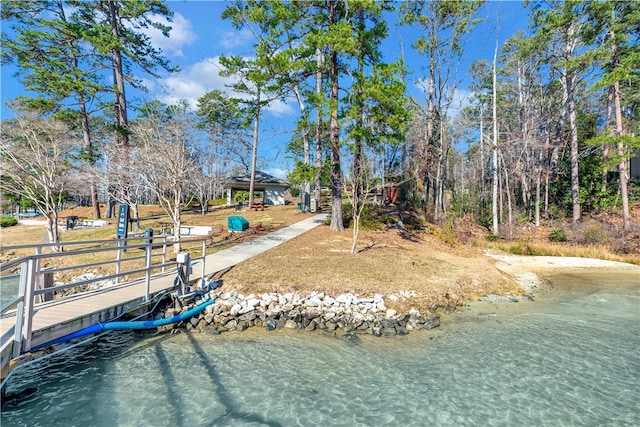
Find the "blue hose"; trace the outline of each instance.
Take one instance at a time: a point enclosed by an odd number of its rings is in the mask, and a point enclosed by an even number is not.
[[[52,345],[61,343],[84,336],[99,333],[104,331],[119,330],[133,330],[148,329],[163,326],[181,321],[186,320],[197,314],[216,301],[214,300],[209,300],[183,313],[167,318],[145,321],[117,321],[105,323],[98,323],[50,341],[32,348],[31,351],[35,351]]]

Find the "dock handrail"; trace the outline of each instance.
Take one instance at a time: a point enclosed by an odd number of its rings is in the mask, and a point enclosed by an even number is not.
[[[0,319],[15,312],[15,325],[13,333],[13,345],[12,358],[31,350],[32,320],[35,308],[49,299],[48,295],[52,299],[55,292],[83,286],[96,282],[115,279],[115,286],[119,285],[119,279],[125,276],[130,280],[145,281],[144,301],[149,302],[150,282],[152,278],[176,270],[179,266],[176,261],[167,261],[167,247],[177,244],[184,245],[201,243],[201,256],[189,256],[190,261],[201,263],[201,277],[205,276],[206,246],[207,238],[191,238],[169,241],[165,237],[159,241],[158,237],[151,238],[142,236],[124,239],[64,242],[65,247],[76,245],[96,245],[92,247],[69,251],[42,253],[42,247],[61,245],[43,243],[31,245],[0,246],[0,251],[33,248],[36,253],[11,260],[0,265],[0,274],[9,270],[20,268],[18,294],[0,306]],[[55,286],[44,286],[46,274],[52,285],[53,273],[77,269],[85,270],[91,267],[110,265],[114,264],[115,273]],[[41,268],[41,259],[62,258],[101,252],[115,252],[115,259],[103,260],[83,264],[62,266],[55,268]],[[122,258],[123,252],[143,249],[144,255]],[[152,263],[153,258],[161,258],[160,263]],[[2,348],[7,344],[5,337],[3,336]],[[154,254],[154,249],[162,250]],[[75,296],[64,296],[59,299]],[[145,243],[133,243],[142,241]]]

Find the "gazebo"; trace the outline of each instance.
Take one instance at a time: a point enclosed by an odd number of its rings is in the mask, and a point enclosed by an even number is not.
[[[286,181],[260,171],[255,172],[254,192],[263,192],[263,202],[269,205],[285,205],[285,200],[284,194],[286,190],[292,186]],[[230,205],[234,204],[234,193],[238,191],[250,191],[251,174],[245,175],[241,175],[228,177],[225,184],[227,196],[227,204]]]

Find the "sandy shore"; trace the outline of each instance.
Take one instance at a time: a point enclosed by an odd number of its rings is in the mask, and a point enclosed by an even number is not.
[[[597,259],[576,257],[533,256],[526,256],[508,255],[486,252],[486,255],[498,261],[497,267],[506,272],[511,273],[522,273],[522,272],[561,268],[612,268],[640,272],[640,266],[621,262]]]
[[[538,292],[546,288],[545,281],[539,278],[540,274],[571,270],[594,271],[606,269],[607,271],[614,272],[637,273],[639,287],[640,285],[640,266],[621,262],[597,259],[576,257],[532,256],[523,256],[499,254],[488,251],[484,254],[498,261],[496,267],[500,270],[515,277],[520,285],[529,294]]]

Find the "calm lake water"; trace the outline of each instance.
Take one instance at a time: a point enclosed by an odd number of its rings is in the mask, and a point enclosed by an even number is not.
[[[0,277],[0,306],[8,302],[13,298],[18,295],[19,289],[19,275],[10,275],[12,276]]]
[[[208,333],[185,333],[161,336],[115,333],[98,341],[16,371],[9,381],[8,394],[34,386],[38,391],[25,400],[3,406],[1,426],[408,426],[531,426],[535,425],[640,426],[640,278],[637,272],[611,274],[593,271],[553,276],[554,289],[530,302],[500,304],[478,303],[444,319],[442,328],[394,338],[361,337],[355,340],[299,331],[266,331],[254,328],[244,332],[215,336]]]

